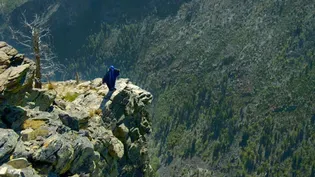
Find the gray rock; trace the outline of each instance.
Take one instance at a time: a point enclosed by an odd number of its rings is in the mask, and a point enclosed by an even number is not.
[[[69,127],[73,130],[79,131],[78,130],[80,129],[88,126],[89,115],[88,114],[80,113],[74,114],[76,113],[71,113],[67,114],[66,113],[62,114],[59,114],[59,117],[62,122],[64,125]],[[72,115],[69,115],[70,114]]]
[[[18,159],[13,159],[6,163],[6,164],[11,166],[16,169],[20,169],[27,168],[29,165],[30,167],[30,164],[27,160],[26,158],[16,158]]]
[[[112,157],[121,159],[123,157],[124,153],[124,146],[122,142],[118,139],[114,137],[111,137],[110,142],[109,149],[109,153]]]
[[[17,105],[21,105],[21,102],[25,101],[22,99],[20,99],[24,97],[25,92],[31,90],[33,81],[35,68],[34,63],[30,63],[32,64],[26,64],[15,67],[12,66],[7,69],[2,73],[0,75],[0,93],[2,93],[3,97],[7,102],[8,104]]]
[[[25,99],[23,105],[29,105],[31,109],[38,106],[40,111],[44,111],[48,109],[52,104],[53,103],[55,98],[56,98],[56,94],[53,94],[55,93],[40,89],[34,89],[30,91],[26,94]],[[34,102],[33,108],[30,104],[27,104],[31,102]]]
[[[17,143],[18,137],[19,137],[17,133],[16,133],[12,130],[8,129],[4,129],[0,128],[0,164],[8,160],[9,157],[13,151]]]
[[[9,127],[15,130],[20,130],[23,123],[27,118],[26,114],[27,114],[25,110],[20,107],[11,106],[7,105],[0,107],[0,115],[2,115],[1,118],[7,125]]]
[[[97,164],[100,159],[100,154],[94,151],[94,147],[92,143],[90,142],[88,138],[84,137],[82,137],[75,140],[74,150],[75,152],[74,156],[76,158],[74,159],[70,169],[70,172],[74,174],[87,173],[94,171],[97,167],[95,164]]]
[[[116,128],[113,133],[114,133],[115,136],[120,140],[124,142],[128,137],[129,130],[125,125],[124,123],[122,124],[117,127]]]
[[[92,140],[93,143],[96,151],[97,151],[104,157],[105,157],[109,154],[111,157],[120,159],[123,157],[124,153],[124,146],[122,142],[117,138],[113,135],[112,131],[108,130],[103,127],[98,127],[97,129],[97,125],[92,124],[88,129],[90,131],[89,135]]]
[[[34,152],[33,146],[31,149],[30,147],[25,145],[24,142],[20,140],[17,144],[15,149],[14,150],[13,154],[12,154],[14,158],[25,158],[27,159],[32,158],[32,155]]]

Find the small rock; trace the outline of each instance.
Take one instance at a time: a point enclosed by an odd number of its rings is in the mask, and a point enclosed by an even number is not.
[[[7,174],[8,168],[9,167],[0,167],[0,176],[3,176]]]
[[[89,118],[89,116],[90,115],[81,113],[79,114],[72,115],[66,114],[59,114],[59,117],[63,124],[71,128],[72,129],[77,131],[82,128],[87,127]]]
[[[63,100],[59,99],[55,99],[54,102],[54,104],[60,108],[61,110],[65,110],[66,108],[66,102]]]
[[[0,127],[0,163],[2,163],[9,159],[9,157],[14,149],[17,143],[18,138],[19,136],[13,130],[9,129],[1,129]]]
[[[111,143],[109,147],[109,153],[112,157],[116,158],[114,157],[118,157],[120,159],[123,157],[124,153],[124,147],[123,143],[116,138],[112,138],[110,143]]]
[[[17,158],[19,159],[14,159],[9,161],[8,163],[7,161],[7,165],[9,165],[17,169],[20,169],[27,168],[30,164],[27,160],[26,158]]]

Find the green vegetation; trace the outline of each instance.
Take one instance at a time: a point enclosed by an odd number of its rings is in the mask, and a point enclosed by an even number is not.
[[[313,32],[315,28],[311,10],[307,8],[313,1],[292,1],[284,3],[270,1],[258,2],[246,2],[237,4],[225,2],[225,9],[231,9],[228,15],[220,10],[212,12],[210,3],[203,1],[206,11],[197,11],[202,3],[193,2],[185,4],[178,13],[182,19],[176,21],[171,18],[163,20],[150,17],[147,21],[117,26],[103,25],[99,33],[89,36],[89,42],[84,51],[92,51],[98,63],[117,63],[128,77],[153,92],[155,96],[153,112],[154,140],[152,147],[158,146],[157,154],[161,157],[161,162],[176,158],[187,159],[191,157],[199,157],[210,167],[216,166],[215,175],[246,176],[267,174],[271,176],[313,176],[315,160],[308,155],[313,153],[312,147],[315,143],[312,137],[315,132],[312,122],[314,102],[313,94],[315,70],[313,66],[314,55],[313,46],[315,39]],[[84,69],[86,76],[91,77],[102,68],[89,66],[88,70]],[[180,166],[183,170],[170,169],[170,174],[187,173],[191,170]],[[79,59],[79,68],[85,68],[86,57]],[[212,16],[218,20],[207,23]]]
[[[65,100],[71,102],[75,100],[79,95],[78,93],[68,92],[67,92],[65,96],[62,98]]]

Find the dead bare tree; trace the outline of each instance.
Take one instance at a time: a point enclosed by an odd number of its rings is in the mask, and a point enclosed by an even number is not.
[[[22,13],[23,22],[23,26],[26,28],[27,32],[19,30],[16,30],[10,27],[12,34],[13,38],[20,44],[30,51],[29,54],[35,58],[36,67],[35,76],[35,88],[42,88],[42,83],[41,81],[43,76],[49,80],[49,77],[53,76],[57,72],[64,72],[65,68],[64,66],[55,61],[56,56],[53,52],[50,43],[51,34],[50,36],[50,30],[47,24],[50,18],[59,8],[59,4],[55,4],[48,7],[46,11],[41,15],[35,14],[33,19],[30,23],[27,19],[25,13],[26,12]]]

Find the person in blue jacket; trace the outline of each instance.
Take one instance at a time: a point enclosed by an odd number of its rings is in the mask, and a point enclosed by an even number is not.
[[[115,68],[113,67],[115,66],[110,66],[110,67],[107,72],[103,78],[102,82],[103,84],[106,83],[108,88],[109,88],[110,91],[114,91],[115,89],[115,85],[116,79],[119,75],[120,74],[120,70]]]

